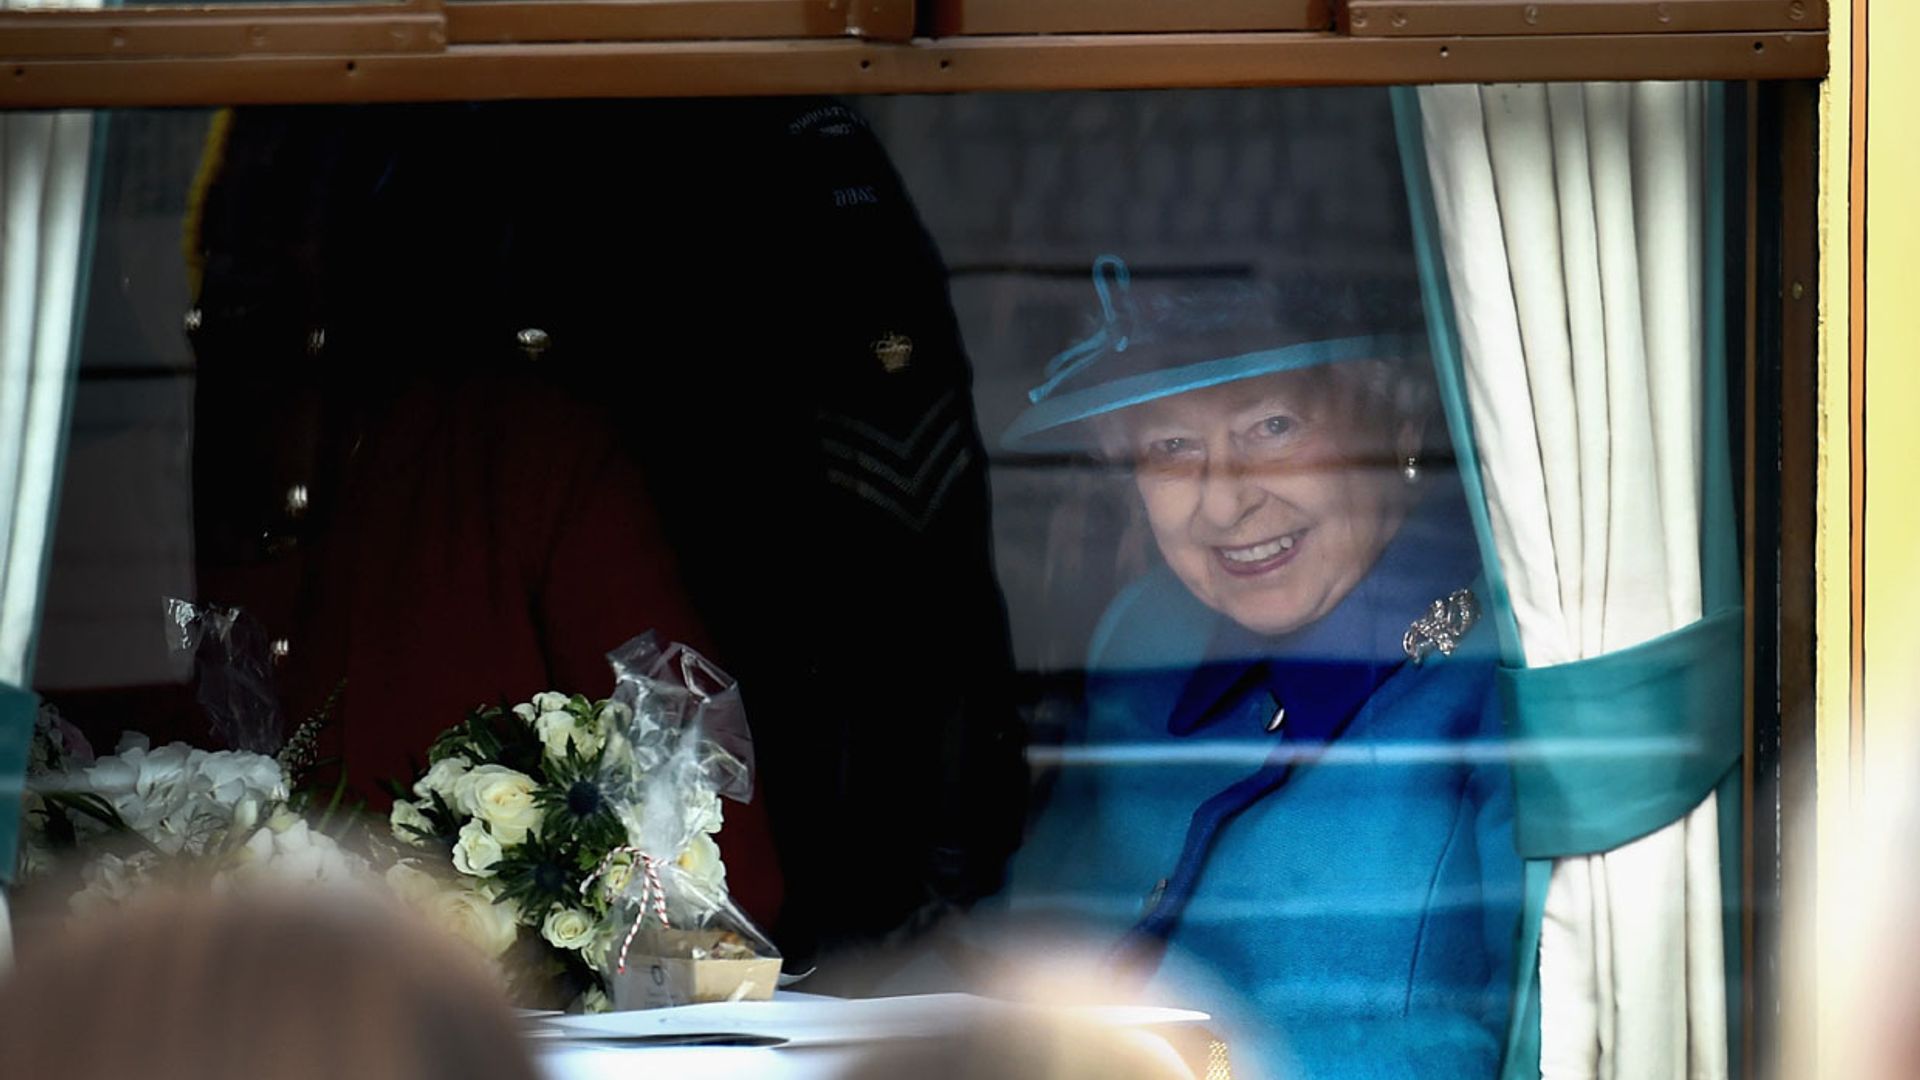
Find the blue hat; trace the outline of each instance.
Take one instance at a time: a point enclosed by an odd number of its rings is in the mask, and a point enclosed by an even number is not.
[[[1339,361],[1423,356],[1427,347],[1418,286],[1410,262],[1405,273],[1356,275],[1294,273],[1269,281],[1194,282],[1183,278],[1135,287],[1127,266],[1118,256],[1100,255],[1093,264],[1093,284],[1100,304],[1099,325],[1091,335],[1050,359],[1043,381],[1028,394],[1031,404],[1001,436],[1004,448],[1022,452],[1082,451],[1094,444],[1086,420],[1161,398],[1234,381]]]

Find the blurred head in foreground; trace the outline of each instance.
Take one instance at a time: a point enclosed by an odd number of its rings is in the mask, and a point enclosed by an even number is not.
[[[234,897],[164,893],[89,918],[54,941],[23,949],[21,965],[0,986],[0,1036],[9,1075],[54,1080],[125,1080],[129,1077],[296,1080],[347,1077],[359,1080],[533,1080],[534,1071],[509,1008],[472,956],[386,907],[337,895],[325,898],[251,892]]]

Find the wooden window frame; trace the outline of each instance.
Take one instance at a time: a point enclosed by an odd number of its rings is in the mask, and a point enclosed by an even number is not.
[[[935,36],[1073,33],[1145,33],[1263,31],[1324,31],[1334,28],[1336,0],[1212,0],[1202,3],[1161,0],[929,0],[929,32]]]
[[[691,96],[1366,84],[1594,79],[1772,80],[1821,77],[1827,68],[1826,0],[1167,0],[402,0],[392,4],[0,10],[0,108],[112,107],[566,97]]]
[[[1813,632],[1818,592],[1812,574],[1815,344],[1814,86],[1828,69],[1827,0],[1038,0],[399,0],[395,3],[0,11],[0,108],[66,108],[822,93],[841,94],[1686,78],[1754,82],[1771,122],[1748,126],[1748,199],[1744,538],[1748,593],[1749,708],[1746,917],[1748,1076],[1782,1076],[1776,1031],[1757,1032],[1755,1002],[1773,1002],[1808,971],[1782,951],[1787,911],[1809,907],[1815,854],[1810,826],[1773,810],[1813,806]]]
[[[1824,29],[1828,23],[1827,0],[1520,0],[1349,0],[1341,9],[1340,28],[1356,36],[1383,37],[1461,35],[1468,36],[1676,33]]]

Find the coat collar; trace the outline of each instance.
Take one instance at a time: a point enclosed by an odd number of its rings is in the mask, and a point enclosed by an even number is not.
[[[1366,577],[1324,617],[1293,633],[1271,637],[1257,634],[1215,615],[1205,652],[1193,669],[1166,723],[1174,736],[1213,735],[1238,738],[1261,737],[1277,709],[1285,708],[1284,720],[1276,733],[1287,740],[1326,741],[1335,736],[1392,673],[1407,661],[1402,642],[1409,625],[1436,600],[1468,584],[1479,570],[1478,555],[1462,491],[1455,480],[1436,477]]]

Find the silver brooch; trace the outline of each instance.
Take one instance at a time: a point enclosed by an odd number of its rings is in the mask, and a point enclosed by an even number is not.
[[[1433,601],[1428,611],[1410,625],[1403,639],[1403,649],[1410,660],[1419,665],[1435,651],[1450,657],[1460,641],[1473,626],[1479,617],[1476,599],[1470,590],[1462,588],[1453,592],[1443,599]]]

